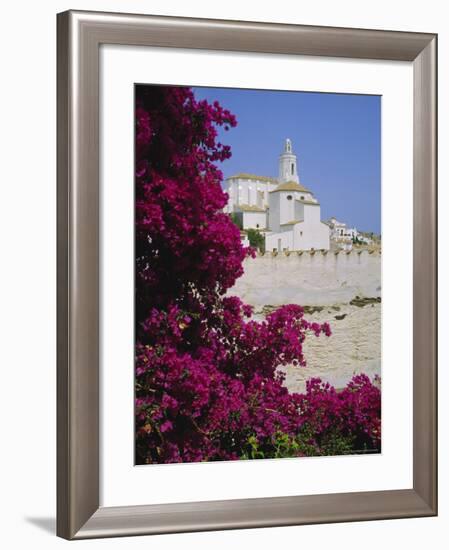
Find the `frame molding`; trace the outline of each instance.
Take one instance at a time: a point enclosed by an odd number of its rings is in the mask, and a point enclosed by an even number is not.
[[[57,108],[58,112],[57,167],[57,303],[57,535],[67,539],[74,539],[243,528],[431,516],[437,515],[437,126],[437,36],[433,34],[170,17],[77,11],[68,11],[57,15]],[[413,489],[331,494],[119,507],[100,507],[99,502],[99,114],[99,47],[103,43],[133,45],[408,61],[414,64],[414,156],[413,333],[414,345],[413,368]]]

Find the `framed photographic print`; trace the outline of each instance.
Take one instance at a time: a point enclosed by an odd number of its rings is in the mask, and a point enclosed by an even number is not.
[[[340,455],[381,452],[380,328],[381,290],[380,181],[380,96],[170,86],[138,84],[135,89],[136,129],[135,277],[136,391],[136,464],[147,464]],[[307,185],[291,138],[280,139],[284,133],[306,135],[302,157],[315,165],[308,170],[316,186]],[[330,215],[329,203],[355,221],[370,231],[362,231]],[[241,170],[245,165],[265,167],[261,175]],[[338,169],[340,159],[363,157],[364,163],[346,162]],[[216,168],[221,160],[228,177]]]
[[[70,11],[58,15],[58,535],[69,539],[436,515],[436,35],[428,34]]]

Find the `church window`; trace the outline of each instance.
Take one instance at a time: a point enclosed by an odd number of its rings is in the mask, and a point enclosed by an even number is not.
[[[288,195],[287,198],[287,200],[292,200],[292,195]]]
[[[291,166],[291,174],[294,175],[294,163],[292,163]]]
[[[300,197],[302,201],[303,200],[306,198],[303,196]]]

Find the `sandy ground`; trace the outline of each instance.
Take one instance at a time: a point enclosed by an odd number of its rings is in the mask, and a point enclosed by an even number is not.
[[[343,388],[355,373],[364,373],[371,377],[381,374],[381,303],[368,303],[362,307],[348,304],[335,304],[305,315],[306,320],[321,322],[328,321],[332,331],[331,337],[309,335],[304,344],[304,352],[307,363],[307,367],[300,367],[290,366],[285,369],[287,377],[285,382],[290,391],[301,392],[305,390],[306,380],[312,377],[319,377],[338,388]],[[262,314],[255,317],[261,318]]]

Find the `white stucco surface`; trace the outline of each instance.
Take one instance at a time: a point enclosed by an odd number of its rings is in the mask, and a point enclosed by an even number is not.
[[[267,225],[267,216],[266,212],[243,212],[243,227],[246,229],[265,229]]]
[[[304,392],[306,385],[306,381],[312,377],[318,377],[332,384],[337,388],[343,388],[354,374],[365,373],[372,379],[376,374],[381,376],[381,303],[376,303],[360,307],[346,304],[334,307],[339,307],[338,312],[333,308],[326,308],[319,312],[309,313],[304,316],[310,321],[321,322],[327,321],[330,325],[332,333],[330,337],[322,336],[316,337],[312,335],[308,336],[304,344],[304,352],[307,362],[307,367],[288,366],[285,370],[287,376],[285,383],[291,391]]]
[[[286,384],[291,391],[304,392],[307,379],[318,376],[338,388],[344,387],[354,374],[364,373],[372,377],[381,374],[381,254],[352,251],[348,253],[323,252],[280,254],[274,256],[270,253],[244,261],[245,273],[228,293],[237,295],[245,302],[254,306],[254,319],[262,320],[266,314],[281,305],[292,303],[306,306],[305,318],[311,321],[330,323],[332,333],[331,337],[308,335],[304,345],[304,351],[307,362],[307,367],[288,366],[284,370],[286,374]]]
[[[377,297],[381,296],[381,257],[379,253],[360,252],[353,250],[349,253],[343,252],[336,254],[331,251],[324,253],[318,251],[314,253],[306,252],[300,254],[293,252],[287,256],[283,253],[274,256],[269,252],[262,256],[245,260],[244,265],[244,274],[229,292],[239,296],[258,310],[267,305],[280,305],[290,303],[297,303],[303,305],[330,305],[347,303],[356,296]]]

